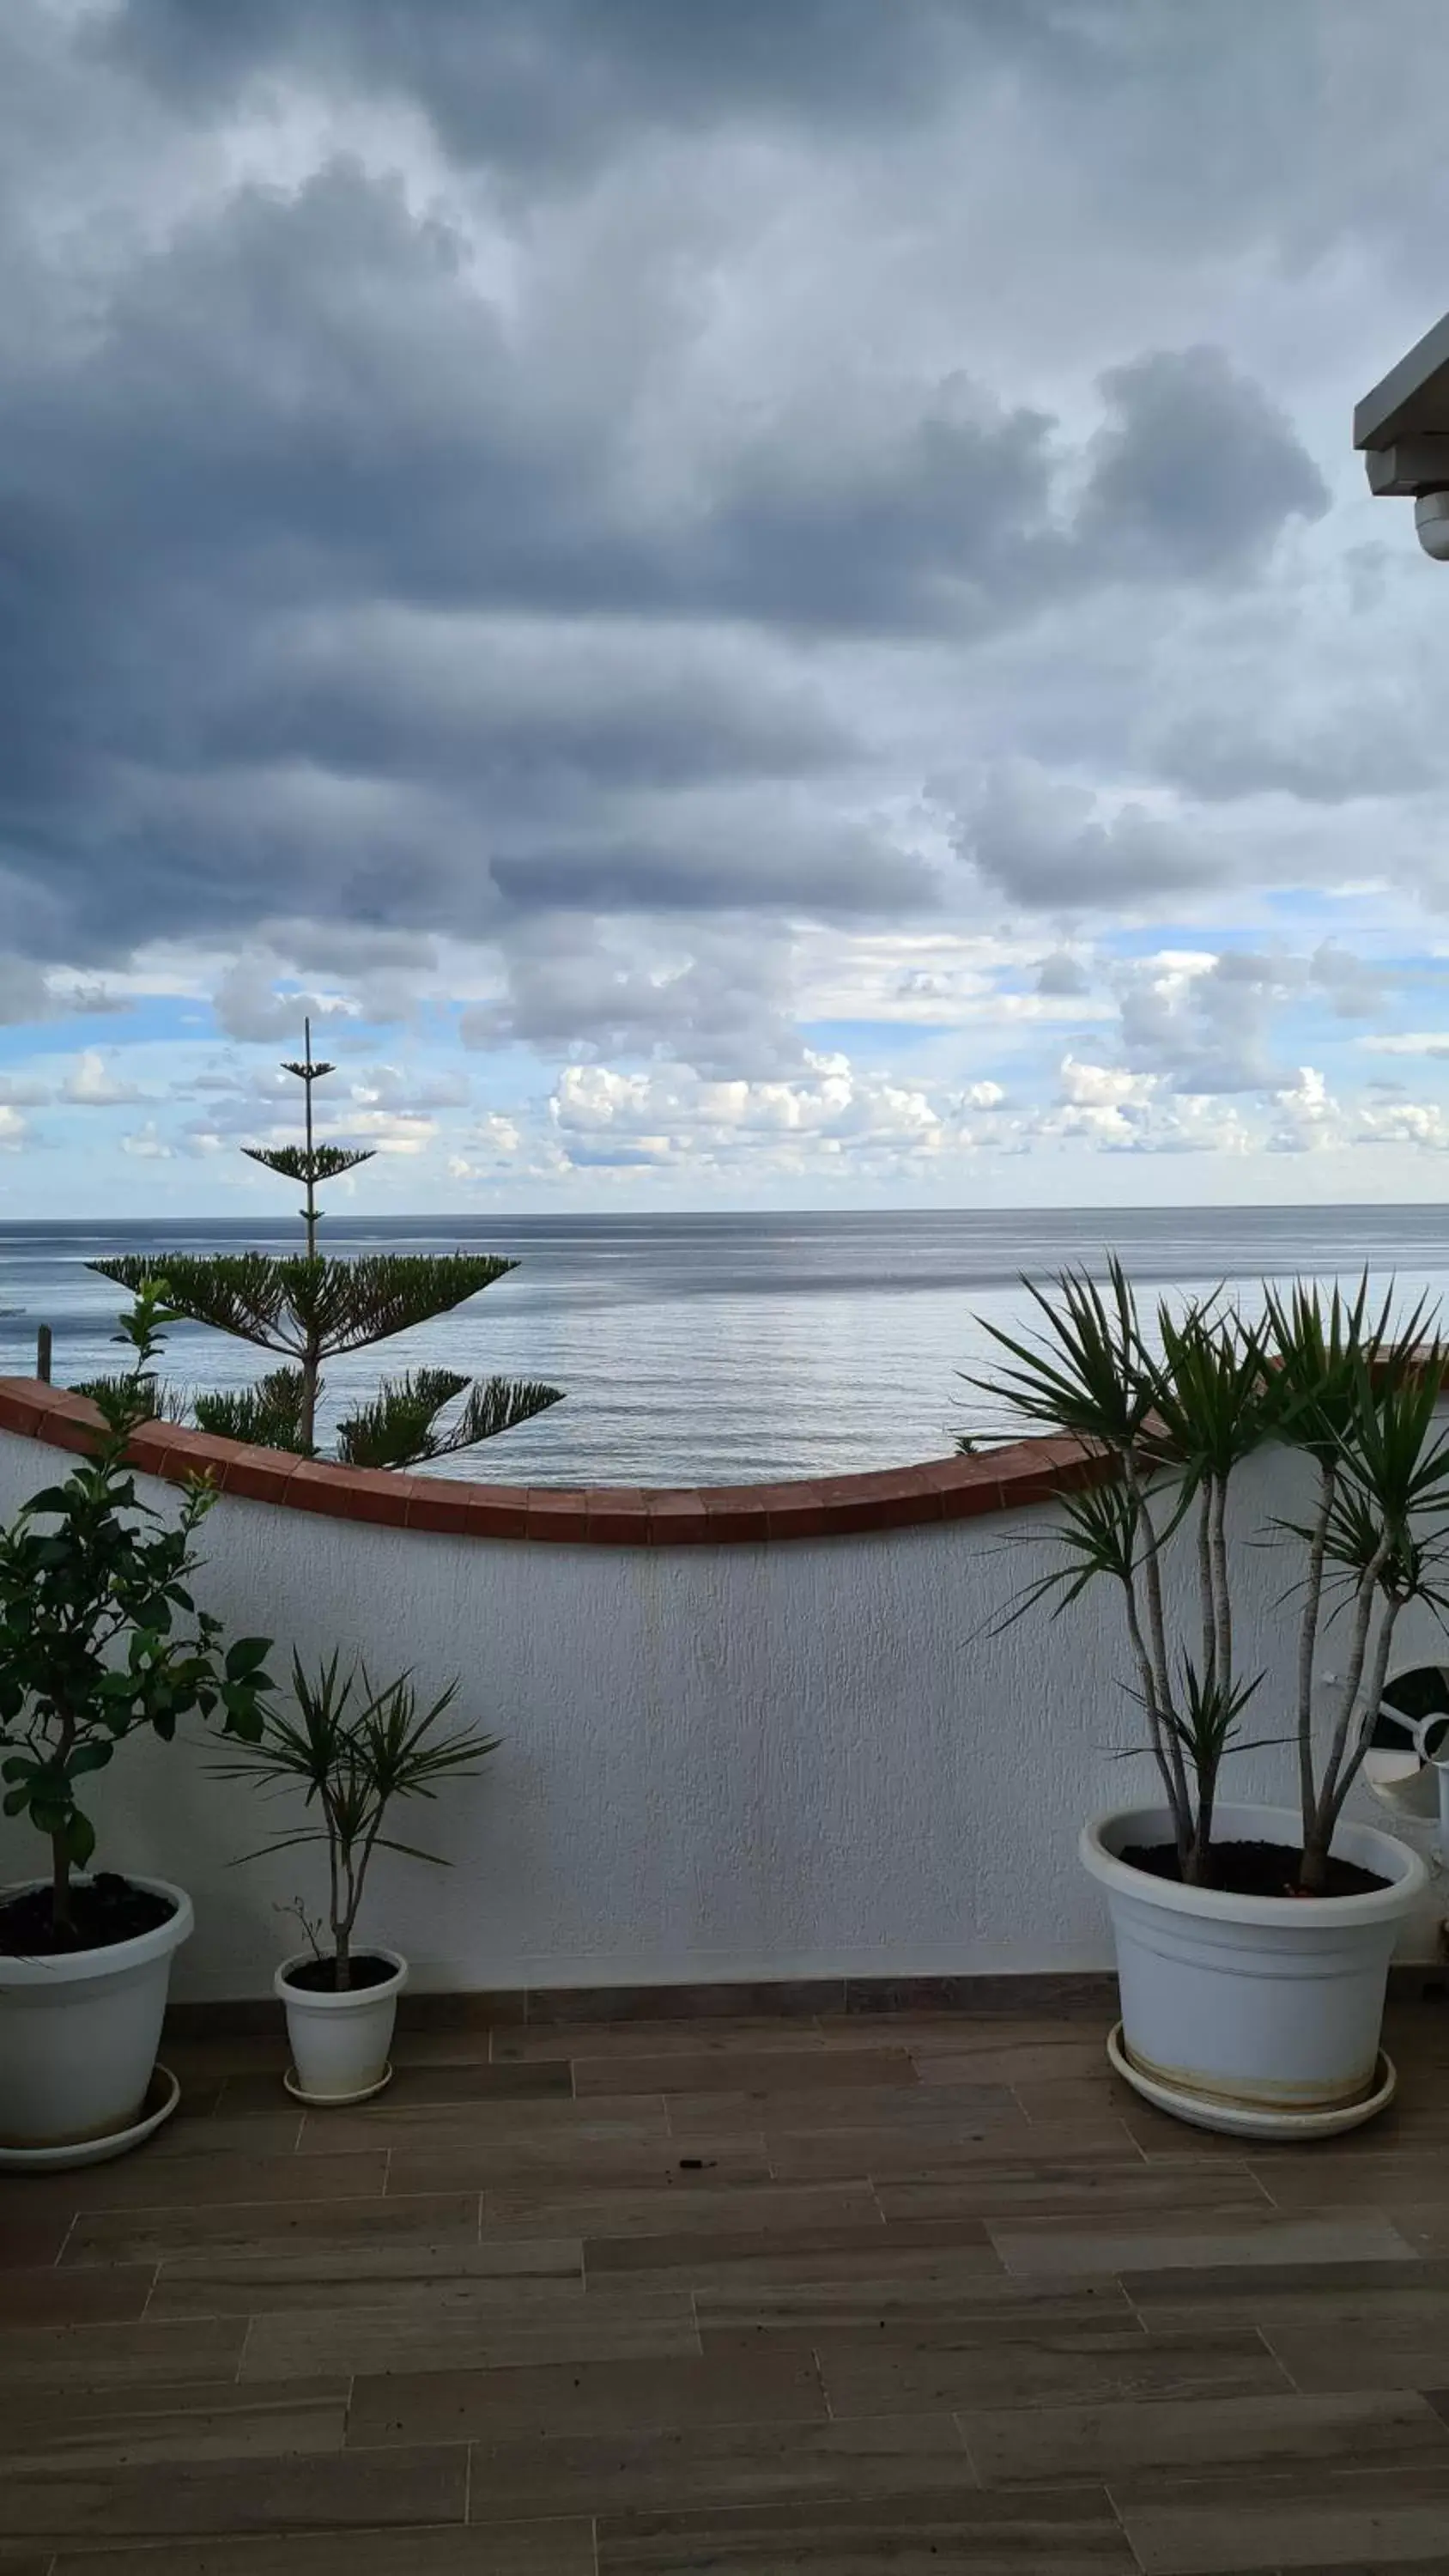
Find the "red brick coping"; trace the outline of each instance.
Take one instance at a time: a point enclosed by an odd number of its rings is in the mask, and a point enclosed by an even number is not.
[[[602,1486],[580,1489],[527,1487],[426,1477],[310,1461],[160,1422],[135,1434],[131,1460],[139,1470],[176,1483],[204,1473],[228,1496],[356,1521],[461,1536],[634,1546],[739,1543],[852,1535],[971,1518],[1041,1503],[1100,1479],[1105,1465],[1070,1439],[1039,1437],[974,1456],[948,1458],[883,1472],[770,1484],[666,1489]],[[51,1447],[85,1453],[93,1442],[100,1420],[89,1401],[34,1379],[0,1377],[0,1429]]]

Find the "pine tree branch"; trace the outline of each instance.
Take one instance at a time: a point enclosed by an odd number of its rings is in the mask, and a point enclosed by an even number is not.
[[[196,1397],[193,1409],[197,1427],[214,1435],[255,1445],[308,1454],[302,1435],[303,1377],[299,1369],[281,1369],[267,1374],[247,1388],[214,1391]]]
[[[399,1469],[449,1455],[510,1430],[561,1400],[561,1391],[538,1382],[519,1382],[496,1378],[471,1387],[466,1404],[454,1422],[440,1427],[438,1417],[471,1384],[467,1378],[445,1369],[422,1369],[383,1383],[376,1397],[338,1424],[337,1456],[345,1464]]]
[[[146,1280],[165,1280],[174,1312],[299,1361],[314,1341],[322,1359],[381,1341],[451,1310],[513,1271],[515,1262],[490,1255],[371,1255],[352,1260],[275,1258],[253,1253],[201,1257],[179,1254],[113,1257],[88,1265],[134,1292]]]
[[[335,1178],[375,1158],[376,1149],[350,1149],[328,1145],[320,1145],[310,1148],[290,1146],[275,1148],[241,1147],[245,1156],[282,1177],[306,1184]]]

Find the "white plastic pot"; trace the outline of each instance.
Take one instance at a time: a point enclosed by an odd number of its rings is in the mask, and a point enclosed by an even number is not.
[[[1379,2093],[1379,2045],[1388,1966],[1399,1928],[1428,1880],[1426,1865],[1409,1847],[1375,1828],[1341,1822],[1332,1849],[1390,1883],[1359,1895],[1302,1899],[1250,1897],[1158,1879],[1121,1861],[1124,1847],[1159,1845],[1174,1838],[1168,1810],[1156,1807],[1113,1814],[1083,1828],[1081,1859],[1107,1895],[1115,1940],[1121,2000],[1124,2072],[1139,2072],[1157,2099],[1202,2126],[1267,2131],[1275,2114],[1289,2133],[1311,2114],[1348,2116]],[[1217,1809],[1215,1839],[1272,1841],[1297,1849],[1302,1829],[1296,1810],[1242,1806]]]
[[[186,1892],[162,1880],[128,1874],[130,1884],[171,1900],[175,1910],[167,1921],[127,1942],[62,1955],[28,1958],[0,1957],[0,2149],[78,2149],[126,2131],[139,2120],[155,2064],[169,1987],[172,1955],[193,1931],[193,1908]],[[32,1881],[4,1890],[8,1898],[42,1882]]]
[[[380,2090],[390,2077],[389,2055],[399,1995],[407,1982],[408,1966],[401,1954],[371,1942],[365,1955],[390,1961],[394,1973],[383,1982],[343,1992],[308,1990],[291,1983],[293,1971],[311,1962],[311,1952],[295,1953],[276,1970],[273,1989],[285,2004],[293,2070],[288,2089],[309,2103],[337,2105],[358,2101]]]

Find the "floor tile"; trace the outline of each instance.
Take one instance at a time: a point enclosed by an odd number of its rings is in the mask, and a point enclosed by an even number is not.
[[[582,2284],[582,2245],[579,2239],[526,2238],[479,2244],[471,2238],[435,2244],[404,2239],[342,2249],[306,2247],[267,2255],[190,2253],[160,2264],[147,2313],[151,2316],[239,2314],[259,2316],[292,2309],[374,2307],[405,2287],[434,2292],[445,2305],[459,2292],[487,2286],[498,2305],[516,2313],[563,2288]]]
[[[425,2427],[434,2439],[480,2441],[613,2432],[632,2434],[658,2427],[820,2419],[827,2411],[812,2349],[779,2337],[768,2350],[693,2359],[599,2362],[526,2368],[402,2374],[356,2381],[348,2441],[359,2446],[416,2442]]]
[[[459,2446],[271,2458],[261,2475],[253,2463],[168,2463],[127,2468],[61,2468],[28,2472],[11,2468],[0,2482],[0,2535],[70,2548],[95,2540],[157,2541],[175,2538],[267,2534],[463,2521],[467,2490],[467,2453]]]
[[[451,2142],[442,2149],[394,2148],[388,2182],[389,2195],[481,2190],[492,2193],[534,2192],[554,2185],[575,2192],[614,2187],[664,2194],[695,2174],[718,2183],[770,2180],[771,2164],[763,2137],[682,2139],[659,2132],[650,2137],[495,2142],[487,2139]]]
[[[592,2287],[644,2273],[701,2287],[714,2283],[807,2281],[878,2276],[884,2265],[900,2277],[937,2266],[943,2259],[985,2275],[1004,2272],[983,2223],[975,2220],[882,2222],[878,2215],[862,2214],[851,2223],[803,2225],[784,2230],[639,2235],[614,2239],[584,2239],[585,2273]]]
[[[431,2107],[394,2098],[390,2092],[364,2108],[306,2115],[296,2144],[303,2155],[386,2146],[390,2152],[437,2155],[477,2145],[494,2152],[513,2146],[530,2151],[535,2147],[560,2149],[657,2144],[670,2136],[662,2097],[630,2096],[615,2104],[577,2103],[570,2097],[523,2100],[444,2102]]]
[[[247,2327],[244,2319],[195,2320],[23,2328],[0,2332],[0,2390],[19,2397],[36,2387],[81,2389],[184,2381],[229,2381],[235,2378]]]
[[[372,2307],[296,2310],[255,2316],[240,2368],[243,2381],[265,2383],[337,2373],[371,2374],[479,2370],[553,2363],[597,2364],[698,2354],[699,2342],[691,2300],[684,2292],[664,2291],[631,2305],[590,2300],[581,2288],[564,2284],[564,2296],[532,2307],[508,2296],[511,2284],[457,2283],[445,2296],[426,2286],[402,2289]]]
[[[1316,2569],[1357,2564],[1378,2576],[1396,2568],[1444,2558],[1449,2527],[1449,2464],[1416,2467],[1396,2461],[1386,2473],[1334,2478],[1316,2464],[1276,2480],[1264,2479],[1245,2489],[1241,2481],[1161,2481],[1152,2500],[1122,2502],[1122,2524],[1146,2576],[1237,2576],[1237,2571]]]
[[[879,2090],[917,2086],[917,2067],[903,2046],[894,2050],[764,2051],[752,2055],[722,2050],[719,2054],[649,2053],[577,2059],[574,2069],[575,2090],[579,2099],[632,2094],[763,2091],[842,2090],[860,2085]]]
[[[55,2208],[66,2207],[85,2215],[167,2208],[197,2209],[215,2203],[250,2205],[275,2201],[340,2201],[380,2195],[386,2182],[387,2158],[382,2147],[363,2152],[302,2158],[292,2153],[254,2156],[243,2150],[218,2154],[152,2155],[144,2151],[63,2177],[47,2178],[38,2188],[51,2196]]]
[[[1250,2329],[1208,2328],[1195,2335],[1151,2337],[1110,2316],[1009,2339],[979,2331],[957,2339],[879,2335],[874,2341],[821,2334],[814,2344],[832,2413],[839,2417],[900,2411],[977,2411],[997,2406],[1104,2404],[1289,2392],[1287,2377],[1261,2340]]]
[[[350,2380],[340,2379],[296,2383],[281,2389],[188,2383],[137,2388],[125,2385],[84,2395],[71,2391],[63,2405],[51,2401],[28,2405],[22,2396],[7,2406],[0,2430],[0,2461],[7,2466],[121,2467],[164,2461],[224,2461],[341,2449],[345,2433]]]
[[[747,2511],[605,2517],[599,2527],[599,2576],[730,2576],[905,2576],[940,2576],[954,2568],[994,2576],[1128,2576],[1134,2564],[1110,2506],[1100,2489],[1042,2491],[1036,2495],[956,2493],[945,2497],[898,2496],[888,2500],[798,2504]]]
[[[325,2535],[288,2535],[283,2552],[275,2539],[212,2541],[199,2547],[185,2543],[157,2550],[146,2547],[60,2553],[50,2576],[597,2576],[592,2521],[549,2519],[508,2527],[442,2527],[357,2531]],[[42,2566],[24,2576],[46,2576]],[[11,2574],[0,2561],[0,2576]]]
[[[666,2189],[572,2191],[511,2188],[484,2194],[484,2239],[495,2234],[576,2233],[586,2237],[695,2233],[706,2238],[739,2231],[784,2230],[843,2223],[879,2224],[879,2208],[867,2181],[823,2185],[744,2182],[736,2187],[700,2187],[684,2175]]]
[[[406,2197],[315,2199],[259,2205],[242,2203],[145,2211],[110,2211],[80,2218],[65,2243],[62,2265],[169,2261],[200,2250],[277,2258],[296,2250],[303,2262],[317,2250],[371,2249],[380,2244],[459,2246],[477,2243],[482,2195],[476,2192]]]
[[[960,2429],[974,2465],[986,2485],[1104,2479],[1120,2503],[1124,2493],[1151,2489],[1164,2471],[1215,2470],[1250,2479],[1294,2462],[1336,2462],[1346,2454],[1385,2465],[1439,2455],[1449,2462],[1449,2432],[1423,2397],[1396,2392],[1314,2397],[1260,2392],[1244,2397],[1199,2397],[1186,2401],[986,2410],[959,2415]]]
[[[155,2266],[145,2263],[101,2267],[90,2271],[55,2267],[30,2271],[0,2271],[0,2329],[25,2325],[65,2325],[138,2320],[147,2305],[155,2275]]]
[[[799,2501],[807,2497],[894,2495],[974,2486],[976,2481],[952,2416],[945,2414],[830,2422],[732,2423],[477,2446],[474,2455],[470,2510],[475,2521],[551,2510],[612,2513]]]
[[[883,2180],[879,2197],[886,2217],[939,2217],[970,2214],[1001,2222],[1035,2216],[1066,2229],[1074,2223],[1088,2229],[1096,2216],[1126,2216],[1145,2224],[1152,2213],[1224,2212],[1273,2219],[1276,2211],[1245,2166],[1226,2160],[1180,2169],[1148,2168],[1140,2157],[1077,2155],[1056,2158],[1004,2157],[994,2148],[944,2183]]]
[[[1338,2261],[1413,2260],[1413,2250],[1385,2216],[1327,2223],[1281,2218],[1273,2212],[1215,2213],[1198,2210],[1184,2214],[1174,2226],[1172,2213],[1157,2212],[1134,2231],[1121,2216],[1108,2219],[1095,2231],[1043,2217],[1026,2228],[1009,2222],[991,2226],[991,2234],[1006,2267],[1015,2274],[1189,2270],[1225,2265],[1331,2264]]]
[[[694,2305],[701,2328],[707,2333],[752,2331],[863,2335],[872,2342],[891,2334],[996,2338],[1030,2335],[1047,2328],[1110,2322],[1130,2329],[1136,2322],[1122,2288],[1112,2279],[1063,2289],[1058,2283],[1018,2282],[1005,2275],[958,2267],[938,2259],[916,2271],[820,2280],[798,2279],[764,2283],[728,2281],[697,2288]]]

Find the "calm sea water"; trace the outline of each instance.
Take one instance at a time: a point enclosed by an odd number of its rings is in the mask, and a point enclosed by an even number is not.
[[[1118,1250],[1141,1287],[1167,1294],[1226,1279],[1247,1307],[1264,1277],[1356,1278],[1365,1265],[1404,1295],[1449,1296],[1449,1214],[1430,1207],[1286,1210],[903,1212],[815,1215],[478,1219],[431,1217],[327,1228],[329,1251],[482,1249],[516,1256],[518,1271],[449,1318],[332,1367],[328,1396],[334,1405],[372,1386],[379,1370],[431,1362],[474,1372],[544,1377],[567,1390],[568,1402],[504,1440],[449,1463],[449,1473],[536,1482],[707,1483],[844,1472],[946,1454],[957,1432],[999,1429],[959,1373],[984,1366],[990,1347],[982,1324],[1023,1318],[1021,1281]],[[37,1324],[53,1326],[59,1384],[109,1368],[117,1291],[86,1269],[88,1259],[119,1250],[298,1249],[294,1227],[259,1236],[254,1223],[196,1222],[182,1226],[5,1224],[1,1229],[0,1320],[0,1371],[31,1372]],[[169,1375],[184,1386],[238,1384],[264,1365],[245,1346],[186,1326],[170,1337]]]

